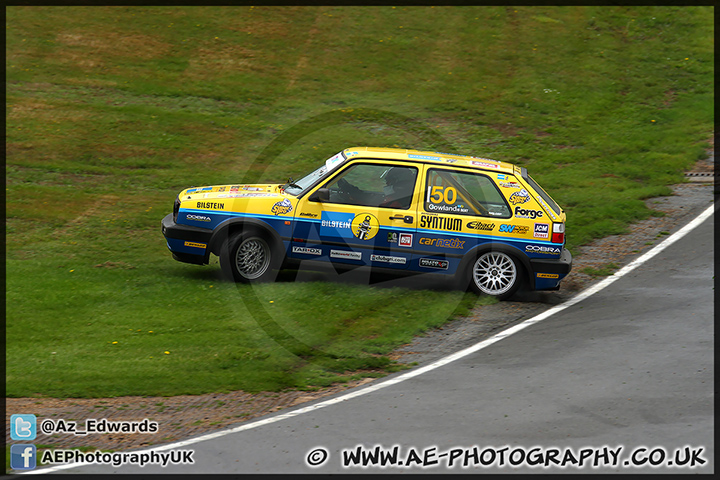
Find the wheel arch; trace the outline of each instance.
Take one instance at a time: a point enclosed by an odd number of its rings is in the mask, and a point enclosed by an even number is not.
[[[216,228],[211,237],[208,246],[208,250],[214,254],[219,255],[224,242],[228,240],[235,233],[246,230],[254,230],[259,233],[264,234],[270,243],[271,248],[282,249],[282,240],[277,232],[267,223],[257,219],[251,218],[234,218],[226,221],[221,224]]]
[[[466,271],[470,264],[476,260],[481,255],[487,252],[496,251],[506,253],[519,261],[523,268],[524,276],[530,289],[534,289],[534,282],[532,276],[533,270],[528,257],[523,251],[509,244],[497,242],[489,242],[480,244],[468,251],[463,258],[457,270],[458,274]]]

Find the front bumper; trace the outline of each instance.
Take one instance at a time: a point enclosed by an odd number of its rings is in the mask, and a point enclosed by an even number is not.
[[[186,263],[203,265],[208,263],[210,251],[208,247],[209,242],[212,235],[212,230],[184,225],[176,224],[173,219],[173,214],[168,214],[161,220],[161,229],[163,234],[166,239],[167,245],[172,254],[174,259]]]
[[[563,248],[559,259],[530,259],[531,270],[531,276],[534,281],[534,290],[555,290],[559,288],[560,281],[572,270],[572,255],[569,250]]]

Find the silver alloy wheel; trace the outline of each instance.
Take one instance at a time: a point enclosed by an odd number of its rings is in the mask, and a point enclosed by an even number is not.
[[[472,279],[479,290],[488,295],[497,296],[507,292],[514,286],[518,279],[518,270],[514,260],[507,254],[500,252],[487,252],[480,256],[473,265],[472,274]]]
[[[259,237],[251,237],[242,241],[238,247],[235,257],[235,265],[239,274],[246,279],[251,280],[259,278],[266,272],[270,265],[271,257],[270,249],[268,243],[263,239]]]

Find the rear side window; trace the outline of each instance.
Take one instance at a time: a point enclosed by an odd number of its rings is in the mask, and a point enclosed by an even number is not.
[[[529,175],[524,177],[524,178],[530,185],[542,198],[553,210],[557,215],[561,215],[561,208],[557,204]]]
[[[511,217],[511,211],[504,198],[493,181],[487,176],[479,173],[440,169],[428,169],[424,204],[426,212],[503,218]]]

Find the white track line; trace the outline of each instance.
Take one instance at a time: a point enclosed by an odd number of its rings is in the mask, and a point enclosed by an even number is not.
[[[450,363],[487,347],[551,316],[577,303],[602,290],[678,241],[698,226],[714,213],[714,203],[696,218],[652,249],[625,266],[612,275],[583,291],[562,304],[553,307],[537,315],[472,346],[442,358],[430,364],[367,387],[358,389],[337,397],[305,407],[236,427],[174,443],[134,452],[138,454],[175,449],[255,428],[280,421],[371,393],[402,382],[420,375]],[[25,472],[25,474],[36,474],[49,473],[90,464],[91,463],[71,463]]]

